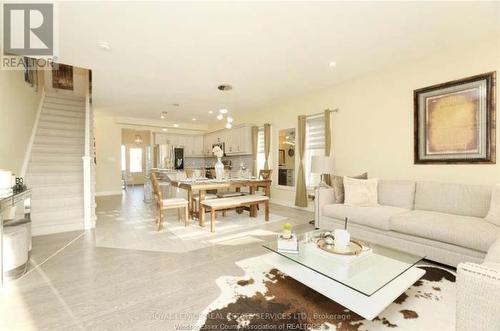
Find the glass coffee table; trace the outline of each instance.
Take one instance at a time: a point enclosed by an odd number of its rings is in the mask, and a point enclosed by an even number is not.
[[[299,249],[297,254],[279,252],[276,239],[264,245],[272,253],[265,256],[265,261],[273,267],[351,310],[365,318],[370,320],[374,318],[413,284],[424,275],[425,271],[415,265],[425,257],[389,248],[384,246],[363,242],[363,244],[371,248],[371,251],[353,259],[349,262],[343,261],[330,253],[317,249],[314,239],[325,230],[317,230],[298,235]]]

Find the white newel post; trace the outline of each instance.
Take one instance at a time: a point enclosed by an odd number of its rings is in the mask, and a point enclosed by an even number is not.
[[[84,229],[90,229],[94,227],[92,216],[93,215],[92,210],[92,191],[91,184],[92,186],[91,165],[92,160],[91,147],[92,149],[91,140],[92,140],[91,133],[91,124],[92,116],[91,118],[90,98],[88,92],[85,98],[85,147],[83,159],[83,172],[84,216]]]

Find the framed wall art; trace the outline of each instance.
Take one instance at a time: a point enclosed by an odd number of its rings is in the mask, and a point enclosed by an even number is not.
[[[436,164],[440,163],[453,164],[496,163],[495,129],[496,109],[496,72],[491,72],[441,84],[414,90],[414,164]]]

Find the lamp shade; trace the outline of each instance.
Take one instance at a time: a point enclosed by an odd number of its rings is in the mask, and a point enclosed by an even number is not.
[[[334,167],[334,157],[330,156],[321,156],[315,155],[317,156],[312,156],[311,163],[311,172],[313,173],[320,174],[324,174],[333,173]]]

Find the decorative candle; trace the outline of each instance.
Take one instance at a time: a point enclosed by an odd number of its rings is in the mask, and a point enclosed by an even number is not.
[[[349,246],[350,240],[350,235],[348,231],[343,229],[335,229],[334,232],[334,236],[335,240],[334,241],[334,245],[336,249],[345,249]]]

